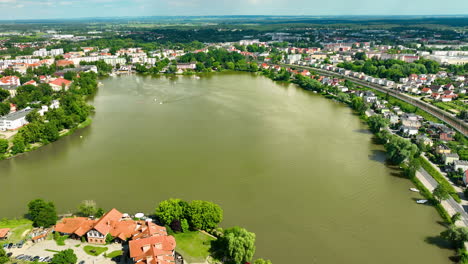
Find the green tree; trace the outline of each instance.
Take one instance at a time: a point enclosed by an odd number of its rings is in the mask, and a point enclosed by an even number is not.
[[[190,226],[194,229],[209,230],[217,227],[218,223],[222,222],[223,216],[223,212],[221,208],[216,204],[211,202],[198,200],[195,200],[190,203],[188,211],[189,213],[189,220]]]
[[[98,218],[99,218],[103,216],[105,212],[103,208],[98,208],[94,216]]]
[[[222,257],[226,258],[233,263],[238,264],[242,264],[248,262],[250,262],[255,252],[255,234],[247,231],[246,229],[238,227],[233,227],[225,230],[223,237],[219,239],[218,244],[218,254],[222,254]]]
[[[10,105],[7,103],[1,103],[0,101],[0,116],[2,116],[8,114],[10,111]]]
[[[13,140],[13,146],[11,150],[12,154],[17,154],[22,153],[24,152],[26,147],[23,136],[20,134],[16,134]]]
[[[4,101],[4,100],[10,96],[10,95],[9,91],[0,88],[0,102]]]
[[[450,198],[450,190],[443,184],[439,184],[433,191],[433,195],[438,201],[439,202],[443,201],[441,200],[446,200]]]
[[[53,257],[50,263],[55,264],[75,264],[77,261],[77,257],[74,252],[73,249],[68,249],[59,252],[53,255]]]
[[[4,264],[8,262],[9,262],[9,258],[6,253],[4,249],[2,248],[0,248],[0,264]]]
[[[58,218],[56,212],[55,205],[51,202],[47,202],[42,199],[37,199],[28,203],[28,207],[29,209],[28,214],[29,218],[33,221],[33,226],[38,227],[49,227],[56,224]]]
[[[109,233],[106,235],[105,242],[106,240],[106,244],[111,244],[112,242],[115,238]]]
[[[81,202],[78,207],[78,214],[81,216],[87,217],[90,216],[95,216],[96,213],[98,209],[97,208],[96,202],[92,200],[85,200]]]
[[[463,247],[463,243],[468,241],[468,228],[466,227],[462,227],[450,226],[448,229],[440,233],[440,236],[444,239],[451,242],[456,248],[460,248]]]
[[[370,117],[369,117],[367,121],[371,131],[375,134],[379,132],[382,129],[380,128],[385,128],[389,123],[388,119],[386,119],[379,115],[375,115]]]
[[[271,264],[273,263],[269,260],[265,260],[261,258],[260,259],[256,259],[254,262],[254,264]]]
[[[189,206],[188,203],[180,199],[171,199],[160,202],[157,208],[156,209],[156,215],[165,225],[169,225],[171,224],[173,220],[179,220],[186,218]]]
[[[40,121],[41,117],[37,110],[35,110],[37,109],[33,110],[26,115],[26,120],[31,123],[32,122],[36,121]]]
[[[43,130],[42,136],[45,141],[53,142],[57,140],[59,137],[59,132],[57,127],[54,122],[49,122],[44,125]]]
[[[411,143],[410,141],[395,135],[393,135],[388,138],[388,142],[384,145],[390,162],[394,164],[400,164],[407,159],[415,155],[419,151],[416,145]]]
[[[183,219],[180,221],[181,225],[181,230],[182,232],[186,232],[189,231],[189,225],[187,219]]]
[[[72,79],[77,76],[77,73],[74,71],[67,71],[64,75],[64,79],[70,80],[74,80]]]
[[[461,214],[458,212],[457,212],[451,216],[451,222],[455,224],[455,222],[459,221],[460,219],[461,221]]]
[[[0,154],[5,154],[7,152],[9,145],[9,144],[8,140],[4,139],[0,139]]]

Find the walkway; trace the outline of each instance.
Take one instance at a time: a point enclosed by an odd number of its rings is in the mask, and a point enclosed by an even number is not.
[[[461,220],[457,222],[457,226],[463,226],[468,227],[468,215],[465,211],[463,207],[459,204],[451,197],[449,199],[441,202],[441,204],[448,213],[451,216],[457,212],[461,213]],[[416,174],[416,176],[421,183],[430,191],[432,192],[438,185],[438,183],[434,180],[430,174],[426,172],[422,167]]]

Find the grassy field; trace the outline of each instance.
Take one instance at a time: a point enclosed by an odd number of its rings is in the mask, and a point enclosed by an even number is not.
[[[97,256],[107,251],[109,249],[106,247],[102,247],[90,246],[88,245],[83,248],[85,252],[89,255],[93,256]]]
[[[124,253],[123,252],[122,250],[115,250],[117,251],[113,251],[107,254],[106,255],[107,258],[113,258],[119,256],[120,256]]]
[[[10,233],[11,233],[8,239],[4,241],[0,242],[0,244],[4,242],[12,243],[16,243],[23,239],[24,239],[24,235],[25,235],[29,232],[27,231],[32,229],[32,221],[25,219],[1,219],[0,222],[0,228],[11,228]]]
[[[177,246],[176,251],[180,253],[184,258],[186,260],[190,263],[194,262],[199,263],[204,262],[209,255],[209,250],[211,245],[211,241],[215,239],[207,235],[198,231],[191,232],[181,233],[174,234],[176,241]]]

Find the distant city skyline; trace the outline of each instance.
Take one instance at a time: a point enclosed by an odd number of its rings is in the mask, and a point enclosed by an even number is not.
[[[291,1],[283,0],[240,0],[234,1],[212,0],[170,0],[166,1],[158,0],[0,0],[0,9],[4,11],[0,20],[31,19],[58,19],[95,17],[144,16],[214,16],[237,15],[288,15],[311,16],[360,15],[461,15],[468,15],[468,0],[448,0],[443,2],[432,0],[383,0],[379,1],[371,0],[334,0],[330,1],[304,0]]]

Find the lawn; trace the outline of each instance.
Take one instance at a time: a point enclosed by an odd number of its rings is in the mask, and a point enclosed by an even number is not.
[[[122,250],[117,250],[112,252],[111,252],[107,254],[106,255],[107,258],[113,258],[119,256],[120,256],[124,253],[123,252]]]
[[[89,255],[93,256],[97,256],[108,250],[108,248],[106,247],[100,247],[90,246],[88,245],[83,248],[85,252]]]
[[[197,263],[204,262],[209,255],[209,251],[211,243],[211,241],[215,239],[207,235],[198,231],[191,232],[173,234],[176,240],[177,247],[176,245],[176,251],[180,253],[184,258],[186,260],[190,263],[194,262]]]
[[[24,239],[24,234],[25,236],[28,232],[27,231],[32,229],[32,221],[25,219],[1,219],[0,222],[0,228],[10,228],[11,233],[9,237],[6,241],[2,242],[16,243],[23,239]]]

